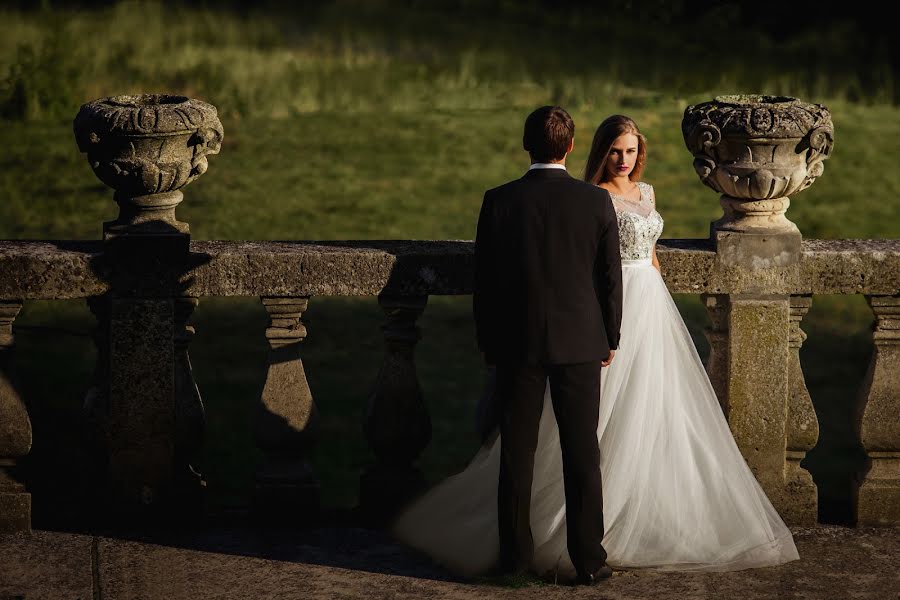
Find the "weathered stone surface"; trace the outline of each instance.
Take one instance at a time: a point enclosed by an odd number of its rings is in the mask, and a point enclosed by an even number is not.
[[[111,300],[109,392],[110,411],[108,437],[110,482],[118,503],[126,510],[143,506],[158,506],[170,490],[174,472],[175,434],[176,429],[175,418],[174,312],[172,300],[121,298]]]
[[[706,365],[709,376],[737,443],[752,470],[785,521],[795,525],[813,525],[817,519],[817,489],[809,473],[799,464],[817,440],[818,429],[815,413],[805,385],[799,359],[799,348],[805,336],[799,328],[799,322],[810,306],[810,297],[727,295],[702,295],[711,319],[711,325],[707,332],[711,351]]]
[[[726,387],[729,424],[739,448],[758,481],[777,508],[782,509],[781,497],[784,484],[786,409],[788,394],[788,349],[789,313],[788,298],[779,296],[729,296],[728,301],[728,374]]]
[[[90,600],[97,597],[93,585],[92,536],[57,532],[35,531],[30,534],[0,535],[0,598],[13,600],[18,598],[47,600],[64,599]]]
[[[473,271],[473,243],[468,241],[432,241],[258,242],[204,241],[190,243],[191,255],[181,264],[139,283],[144,294],[154,291],[154,295],[291,297],[296,296],[374,296],[384,291],[417,295],[455,295],[472,293]],[[890,295],[900,290],[900,240],[803,240],[798,269],[730,267],[717,263],[714,244],[710,240],[668,239],[659,241],[658,254],[664,276],[671,293],[739,293],[760,289],[779,294],[861,294]],[[50,241],[0,241],[0,297],[31,299],[70,299],[101,295],[121,282],[111,275],[111,267],[102,255],[102,242]]]
[[[307,332],[301,317],[308,307],[309,298],[263,298],[262,302],[269,315],[269,325],[266,330],[266,337],[269,343],[268,367],[255,428],[256,444],[267,455],[263,464],[256,474],[254,509],[258,517],[268,521],[275,520],[283,524],[313,522],[318,515],[320,487],[310,461],[310,455],[315,443],[318,415],[314,400],[306,378],[300,351]]]
[[[83,105],[72,124],[79,149],[87,155],[88,161],[98,178],[116,191],[115,198],[120,207],[119,219],[104,224],[104,235],[109,236],[124,233],[188,233],[188,225],[175,220],[175,208],[184,197],[180,189],[204,173],[208,167],[207,156],[219,152],[223,135],[223,129],[214,106],[201,101],[180,96],[156,94],[117,96],[99,99]]]
[[[900,295],[888,296],[867,296],[867,300],[875,315],[875,323],[873,335],[874,347],[871,362],[860,392],[864,411],[861,421],[860,438],[871,462],[870,469],[859,491],[858,522],[862,525],[900,525]]]
[[[521,579],[513,586],[503,579],[463,580],[430,563],[425,557],[392,542],[386,535],[358,528],[324,527],[305,532],[269,532],[265,535],[239,528],[219,528],[198,534],[180,532],[144,538],[100,537],[96,538],[96,564],[92,568],[91,536],[39,531],[30,536],[0,536],[0,597],[53,599],[130,598],[228,598],[232,597],[296,599],[393,599],[470,600],[484,598],[555,600],[601,597],[608,600],[733,598],[743,600],[854,598],[858,600],[883,600],[895,597],[900,584],[895,558],[900,554],[900,529],[820,527],[792,529],[801,559],[778,567],[718,573],[618,571],[596,588],[574,588]],[[97,588],[92,589],[92,573],[96,574]]]
[[[432,427],[415,366],[414,349],[421,336],[415,321],[422,315],[427,303],[427,296],[398,296],[381,294],[378,299],[387,319],[383,327],[385,344],[384,362],[378,376],[373,393],[368,400],[363,428],[369,445],[376,457],[375,463],[366,468],[360,479],[360,505],[373,520],[387,519],[425,486],[423,475],[414,463],[431,439]]]
[[[823,162],[829,155],[833,145],[834,131],[830,113],[823,105],[801,102],[795,98],[760,95],[717,96],[713,101],[686,107],[682,123],[682,131],[687,148],[694,156],[694,168],[703,183],[721,194],[720,201],[725,215],[712,225],[712,230],[741,232],[756,231],[799,233],[795,225],[783,216],[789,205],[788,196],[807,188],[824,170]]]
[[[786,521],[799,525],[816,525],[818,510],[818,498],[817,489],[810,473],[800,465],[809,450],[815,446],[818,440],[818,422],[811,398],[806,386],[799,351],[807,336],[800,327],[800,323],[812,304],[812,296],[791,296],[790,303],[789,359],[788,369],[789,395],[787,410],[786,439],[786,457],[784,471],[785,493],[791,500],[784,506],[787,513],[782,515]]]
[[[195,508],[202,506],[205,499],[206,482],[203,477],[194,467],[192,463],[203,444],[206,423],[205,410],[197,384],[194,378],[188,348],[195,333],[194,326],[189,324],[190,317],[199,303],[199,299],[188,297],[178,297],[173,299],[174,306],[175,402],[175,480],[184,504],[193,504]]]
[[[710,320],[710,324],[704,331],[710,346],[710,351],[705,366],[709,378],[726,419],[729,417],[728,393],[728,341],[729,307],[727,295],[711,295],[705,294],[700,296],[707,310]]]
[[[31,496],[23,485],[12,479],[0,470],[0,534],[24,532],[31,532]],[[4,469],[4,465],[0,465],[0,469]]]
[[[9,301],[0,301],[0,533],[23,532],[31,531],[31,499],[20,479],[16,469],[17,460],[29,454],[32,443],[32,428],[27,410],[11,378],[10,360],[14,341],[12,325],[22,306],[21,302]]]

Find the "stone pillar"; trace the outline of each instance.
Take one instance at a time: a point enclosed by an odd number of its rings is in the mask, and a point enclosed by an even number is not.
[[[24,532],[31,532],[31,497],[18,477],[16,470],[17,460],[29,453],[32,443],[32,430],[28,413],[13,383],[11,375],[11,356],[14,343],[12,324],[22,306],[22,302],[5,300],[0,302],[0,534]]]
[[[729,408],[727,403],[728,365],[727,361],[728,355],[727,345],[728,341],[728,301],[726,295],[702,294],[701,297],[710,318],[710,324],[704,331],[710,346],[710,350],[705,367],[726,419],[729,415]]]
[[[816,525],[818,512],[818,499],[817,488],[809,472],[800,465],[807,452],[813,448],[818,440],[818,422],[811,398],[806,386],[800,358],[800,349],[807,336],[800,327],[800,323],[809,310],[813,299],[810,295],[791,296],[790,309],[789,361],[788,367],[789,395],[787,416],[785,478],[785,491],[790,500],[784,507],[782,515],[785,520],[795,525]]]
[[[123,298],[113,297],[110,302],[109,381],[109,420],[107,432],[110,488],[116,508],[126,512],[161,506],[171,492],[175,473],[175,364],[174,341],[175,332],[174,301],[170,298]]]
[[[175,453],[176,481],[182,501],[192,498],[187,502],[193,507],[198,508],[203,507],[206,483],[202,476],[191,464],[203,444],[205,428],[205,415],[204,406],[193,373],[188,351],[189,345],[195,334],[195,329],[188,322],[200,299],[193,297],[176,297],[174,303],[175,400],[175,420],[176,428]]]
[[[868,371],[861,390],[860,404],[863,411],[860,427],[861,440],[871,464],[859,491],[858,506],[858,524],[862,526],[900,526],[900,295],[888,296],[867,296],[867,300],[875,316],[873,337],[874,347]]]
[[[742,454],[759,482],[779,512],[785,515],[784,489],[786,418],[789,388],[788,349],[789,315],[789,300],[787,296],[731,295],[728,299],[728,324],[726,404],[729,408],[729,424]]]
[[[384,362],[378,376],[375,388],[368,401],[363,430],[376,458],[375,463],[363,471],[360,482],[360,505],[367,517],[374,522],[383,522],[394,514],[413,496],[424,487],[424,478],[414,462],[431,439],[431,423],[417,375],[413,352],[421,334],[415,322],[422,314],[427,303],[427,296],[397,296],[382,294],[377,298],[386,316],[386,323],[383,327],[385,346]]]
[[[297,524],[308,523],[317,516],[319,508],[319,484],[309,460],[314,443],[318,418],[316,408],[306,377],[300,354],[301,343],[308,333],[300,317],[308,308],[308,297],[292,298],[262,298],[262,302],[269,315],[269,326],[266,330],[266,337],[269,343],[268,369],[262,393],[255,433],[258,447],[265,453],[265,462],[257,472],[254,505],[255,512],[262,520]]]
[[[817,518],[817,490],[810,474],[798,464],[816,443],[818,434],[817,420],[805,383],[799,360],[799,349],[805,336],[798,325],[812,303],[809,296],[792,297],[776,295],[732,294],[728,295],[704,295],[704,301],[710,313],[712,324],[707,333],[711,347],[707,370],[739,449],[765,492],[786,522],[793,525],[814,525]]]

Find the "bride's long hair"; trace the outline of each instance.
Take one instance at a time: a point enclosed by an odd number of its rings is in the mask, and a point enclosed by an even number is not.
[[[634,134],[638,139],[638,149],[636,163],[629,176],[630,181],[640,181],[646,163],[647,149],[646,138],[640,131],[634,120],[624,115],[612,115],[604,120],[598,127],[594,135],[589,155],[585,166],[584,181],[597,185],[607,180],[608,176],[606,165],[612,143],[620,136],[626,134]]]

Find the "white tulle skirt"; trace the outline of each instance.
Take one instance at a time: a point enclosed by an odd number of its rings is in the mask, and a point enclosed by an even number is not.
[[[600,414],[597,432],[600,447],[605,533],[603,544],[612,567],[720,571],[777,565],[799,558],[792,536],[760,487],[737,448],[690,335],[662,279],[648,260],[623,261],[624,305],[620,344],[612,364],[602,372]],[[499,554],[497,506],[500,439],[482,447],[464,471],[441,482],[405,510],[393,525],[393,533],[399,540],[428,554],[438,562],[463,575],[477,575],[495,567]],[[565,501],[559,439],[548,387],[541,419],[532,490],[531,523],[534,545],[533,571],[541,574],[575,575],[567,550]]]

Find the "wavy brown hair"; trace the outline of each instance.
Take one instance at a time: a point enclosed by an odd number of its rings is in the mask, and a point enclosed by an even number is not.
[[[635,121],[625,115],[612,115],[604,120],[598,127],[594,135],[591,147],[585,167],[584,180],[595,185],[603,182],[608,179],[606,164],[612,143],[620,136],[628,133],[633,134],[638,138],[638,149],[636,163],[629,176],[630,181],[639,181],[645,167],[647,154],[647,145],[645,136],[641,133]]]

